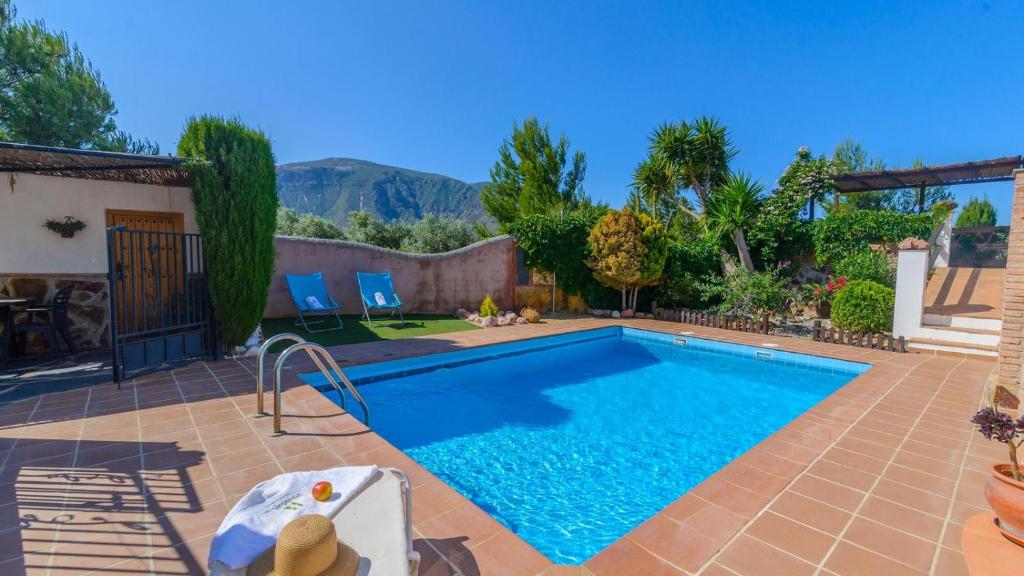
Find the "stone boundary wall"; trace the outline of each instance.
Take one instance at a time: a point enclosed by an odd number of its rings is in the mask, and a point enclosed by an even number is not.
[[[515,242],[510,236],[501,236],[476,243],[454,251],[438,254],[411,254],[355,242],[278,236],[274,239],[277,255],[264,316],[270,318],[293,317],[296,313],[285,280],[285,274],[306,274],[322,272],[329,290],[342,306],[344,314],[362,314],[362,308],[355,272],[390,272],[397,292],[405,305],[404,311],[431,313],[452,313],[460,307],[475,311],[485,295],[490,293],[500,309],[511,309],[515,304]]]
[[[1002,327],[1000,337],[998,368],[998,383],[1013,391],[1018,391],[1021,382],[1023,362],[1024,344],[1021,339],[1024,334],[1024,170],[1016,170],[1014,174],[1014,193],[1012,203],[1008,241],[1008,249],[1004,285]]]
[[[75,286],[69,307],[69,316],[73,340],[76,346],[81,349],[108,347],[110,342],[108,284],[105,274],[0,274],[0,295],[5,296],[34,298],[37,304],[48,304],[56,291],[72,282]],[[40,333],[33,333],[29,336],[28,351],[42,351],[47,349],[45,337]],[[6,319],[0,316],[0,322]]]

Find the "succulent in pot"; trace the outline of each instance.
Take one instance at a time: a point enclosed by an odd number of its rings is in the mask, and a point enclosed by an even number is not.
[[[1018,457],[1018,450],[1024,442],[1024,416],[1016,418],[1005,412],[1000,411],[999,407],[1016,409],[1019,403],[1016,397],[1004,388],[998,386],[995,398],[995,405],[978,411],[971,420],[986,439],[998,441],[1007,445],[1009,454],[1009,463],[997,463],[990,467],[991,476],[985,486],[985,497],[998,519],[1000,528],[1004,534],[1016,543],[1024,545],[1024,487]]]

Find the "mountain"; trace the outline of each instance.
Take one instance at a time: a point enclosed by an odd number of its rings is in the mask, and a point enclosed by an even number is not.
[[[383,219],[411,221],[421,218],[428,213],[451,215],[473,222],[491,220],[484,213],[480,200],[483,183],[468,183],[445,176],[378,164],[368,161],[344,158],[328,158],[321,160],[284,164],[277,167],[278,192],[282,204],[299,212],[306,212],[325,217],[342,226],[346,224],[348,212],[362,208]]]

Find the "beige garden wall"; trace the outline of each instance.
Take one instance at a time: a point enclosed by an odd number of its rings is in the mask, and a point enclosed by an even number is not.
[[[432,313],[449,313],[458,308],[476,309],[484,296],[490,293],[500,308],[513,308],[515,295],[515,245],[511,237],[503,236],[480,242],[455,251],[441,254],[409,254],[353,242],[278,236],[275,240],[277,258],[265,316],[273,318],[295,316],[295,311],[285,281],[285,274],[323,273],[329,290],[344,307],[344,314],[362,313],[355,272],[391,272],[397,292],[409,311]]]

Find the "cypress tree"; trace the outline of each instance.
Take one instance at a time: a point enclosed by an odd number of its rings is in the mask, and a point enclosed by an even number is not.
[[[203,116],[190,118],[178,144],[178,155],[189,159],[188,165],[193,177],[193,197],[198,225],[202,236],[209,292],[218,322],[223,345],[228,349],[245,342],[260,322],[266,303],[275,258],[274,239],[278,203],[274,157],[269,140],[262,132],[249,128],[236,119]]]
[[[963,208],[957,219],[956,224],[956,228],[985,227],[991,227],[996,225],[997,219],[997,213],[995,208],[989,201],[986,196],[983,200],[976,197],[972,197]]]

